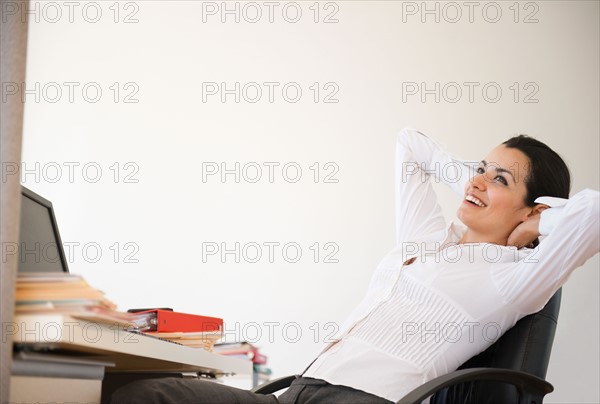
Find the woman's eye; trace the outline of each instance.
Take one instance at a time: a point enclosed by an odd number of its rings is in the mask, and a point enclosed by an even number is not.
[[[479,174],[483,174],[484,172],[484,171],[483,167],[478,167],[476,170],[477,173]]]
[[[505,178],[501,176],[497,176],[496,179],[500,181],[498,182],[504,183],[502,184],[507,185],[507,182]]]

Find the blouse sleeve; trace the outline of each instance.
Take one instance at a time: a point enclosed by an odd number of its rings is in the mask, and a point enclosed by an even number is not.
[[[589,189],[584,189],[568,200],[564,206],[546,209],[541,213],[540,224],[540,234],[548,233],[536,248],[532,250],[527,256],[516,263],[493,266],[492,275],[506,301],[512,302],[524,315],[539,311],[556,291],[564,284],[575,269],[581,266],[598,252],[600,247],[599,192]]]
[[[431,176],[437,182],[441,182],[447,185],[459,196],[463,196],[465,183],[473,176],[474,170],[467,162],[454,158],[437,143],[422,132],[412,128],[405,128],[397,135],[396,150],[395,182],[396,214],[396,244],[413,241],[433,232],[441,230],[445,227],[445,221],[435,193],[430,180]]]

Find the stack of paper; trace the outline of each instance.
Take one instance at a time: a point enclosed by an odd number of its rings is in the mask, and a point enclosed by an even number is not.
[[[269,380],[272,370],[267,365],[267,356],[259,352],[259,348],[251,343],[246,341],[240,341],[242,342],[219,343],[215,344],[213,351],[219,354],[250,360],[253,364],[253,387],[254,387]]]
[[[215,346],[214,349],[215,352],[223,355],[234,356],[246,359],[252,360],[256,364],[266,364],[267,360],[266,355],[260,353],[258,347],[246,341],[239,342],[220,343]]]
[[[21,314],[59,313],[90,321],[118,325],[128,328],[135,328],[136,314],[115,311],[116,305],[106,298],[103,292],[91,287],[81,276],[65,273],[19,273],[17,280],[15,303],[15,313]]]
[[[169,340],[190,347],[201,348],[212,352],[215,342],[222,338],[222,331],[214,331],[212,332],[173,332],[169,333],[161,332],[148,332],[146,333],[160,338]]]

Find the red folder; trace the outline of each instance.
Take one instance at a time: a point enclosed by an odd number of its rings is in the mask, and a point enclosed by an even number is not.
[[[147,331],[165,332],[208,332],[221,331],[223,326],[223,319],[219,318],[183,313],[166,310],[155,309],[137,313],[138,314],[148,314],[152,316],[152,325],[157,327]]]

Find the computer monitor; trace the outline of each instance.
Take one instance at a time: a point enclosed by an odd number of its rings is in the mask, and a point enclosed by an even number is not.
[[[68,273],[68,267],[52,204],[49,200],[22,186],[21,199],[20,232],[18,272],[63,272]]]

